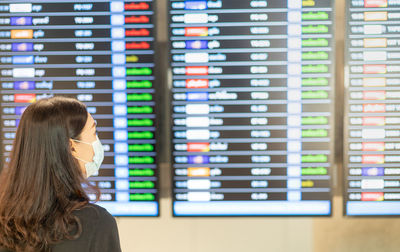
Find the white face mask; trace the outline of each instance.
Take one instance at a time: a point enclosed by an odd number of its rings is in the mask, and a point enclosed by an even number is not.
[[[94,153],[93,161],[87,161],[77,157],[76,158],[84,162],[85,162],[86,175],[89,177],[93,175],[98,175],[98,172],[104,158],[104,150],[102,145],[97,135],[96,134],[96,139],[94,142],[90,143],[85,142],[73,139],[74,141],[90,145],[92,146]]]

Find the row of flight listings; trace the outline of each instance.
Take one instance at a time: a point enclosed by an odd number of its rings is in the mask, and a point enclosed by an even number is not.
[[[333,176],[336,172],[334,154],[335,125],[334,110],[334,0],[303,0],[271,1],[251,0],[235,1],[169,0],[169,26],[170,84],[160,79],[159,55],[164,52],[155,44],[155,1],[61,1],[27,1],[20,3],[5,0],[0,3],[0,35],[2,150],[7,161],[21,114],[30,103],[45,97],[68,95],[86,103],[98,126],[98,133],[105,149],[105,158],[99,174],[89,179],[102,190],[100,204],[116,216],[159,216],[160,165],[167,141],[171,146],[172,206],[174,216],[330,216],[332,211]],[[396,152],[399,148],[399,104],[395,104],[400,90],[397,46],[400,42],[395,34],[400,28],[399,4],[395,1],[379,0],[347,0],[346,74],[344,152],[344,177],[343,184],[344,214],[351,216],[365,215],[384,216],[400,216],[400,159]],[[164,139],[161,120],[168,120],[170,115],[171,139]],[[172,97],[169,105],[164,104],[166,92]]]

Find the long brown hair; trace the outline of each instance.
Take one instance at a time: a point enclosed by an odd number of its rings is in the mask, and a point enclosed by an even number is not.
[[[72,98],[58,97],[43,99],[28,106],[22,115],[8,163],[4,165],[0,175],[0,246],[17,251],[49,251],[52,244],[65,239],[76,239],[82,231],[81,225],[78,218],[72,214],[73,210],[79,209],[88,203],[89,199],[83,187],[93,188],[84,176],[76,159],[72,156],[69,139],[78,139],[86,123],[88,115],[84,104]],[[99,192],[94,187],[95,194]]]

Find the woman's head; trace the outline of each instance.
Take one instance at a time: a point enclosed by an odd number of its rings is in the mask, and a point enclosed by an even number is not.
[[[91,147],[73,140],[92,142],[96,137],[93,128],[94,119],[88,113],[84,104],[74,99],[61,97],[55,97],[41,100],[28,106],[22,116],[17,131],[9,161],[2,170],[0,178],[0,226],[5,227],[0,230],[0,244],[13,249],[27,250],[29,246],[35,249],[44,248],[49,244],[66,237],[70,239],[71,224],[78,224],[77,219],[72,216],[71,212],[87,203],[88,198],[82,186],[84,184],[91,187],[86,178],[84,164],[75,157],[91,161],[94,153]]]
[[[88,113],[84,104],[74,99],[62,97],[52,97],[54,98],[40,100],[27,107],[22,116],[18,128],[14,142],[13,150],[10,159],[10,163],[13,163],[12,158],[30,157],[25,159],[28,163],[38,157],[40,162],[48,162],[48,164],[42,167],[52,172],[51,165],[73,161],[73,155],[77,153],[76,150],[83,151],[85,155],[90,155],[88,148],[78,148],[72,139],[81,140],[82,136],[87,137],[87,130],[85,127],[89,122],[93,122],[93,118]],[[57,173],[64,173],[68,171],[65,169],[53,172]],[[34,172],[26,166],[21,166],[21,169],[26,169],[31,172]]]

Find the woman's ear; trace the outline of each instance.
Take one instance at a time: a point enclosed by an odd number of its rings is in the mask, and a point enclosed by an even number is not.
[[[71,153],[74,154],[76,153],[76,142],[71,139],[69,139],[69,142]]]

